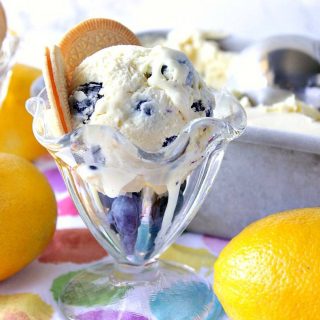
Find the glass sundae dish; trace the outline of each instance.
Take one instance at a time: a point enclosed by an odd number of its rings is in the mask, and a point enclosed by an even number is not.
[[[209,319],[213,319],[215,300],[210,284],[200,277],[188,266],[157,260],[161,253],[168,248],[184,230],[195,215],[208,192],[218,171],[227,144],[242,133],[246,124],[245,113],[237,101],[228,92],[217,92],[205,87],[187,60],[174,60],[177,70],[171,68],[171,58],[182,57],[179,53],[160,48],[156,49],[128,48],[122,47],[98,52],[98,57],[107,56],[108,66],[113,65],[111,52],[122,51],[115,59],[121,67],[115,75],[111,69],[107,72],[116,83],[116,77],[125,69],[137,71],[139,64],[127,66],[129,60],[143,62],[143,53],[152,67],[149,74],[142,72],[146,89],[141,83],[138,87],[140,99],[136,100],[135,92],[125,91],[133,105],[128,103],[130,111],[124,121],[121,116],[125,111],[127,101],[122,93],[126,83],[118,87],[110,99],[106,99],[113,81],[106,85],[108,79],[89,79],[85,77],[99,77],[100,67],[94,72],[91,66],[98,65],[94,54],[83,62],[74,72],[76,80],[71,85],[69,100],[72,130],[59,136],[50,120],[54,110],[46,90],[28,101],[27,108],[34,118],[33,129],[37,139],[53,156],[61,172],[73,200],[82,218],[94,236],[114,259],[114,263],[102,263],[92,267],[71,279],[60,296],[60,308],[67,319],[84,319],[94,313],[98,319],[182,319]],[[158,147],[156,141],[162,133],[160,129],[153,139],[153,133],[160,121],[167,121],[159,116],[147,133],[140,130],[140,136],[128,133],[137,129],[141,121],[146,129],[149,121],[161,113],[161,102],[167,87],[160,89],[155,85],[148,85],[156,75],[156,68],[150,57],[158,61],[157,51],[164,54],[168,67],[159,66],[161,80],[167,86],[171,80],[176,90],[168,89],[175,97],[182,92],[182,97],[186,97],[187,92],[197,93],[195,88],[179,92],[179,75],[185,75],[183,88],[200,83],[202,102],[180,107],[182,113],[184,108],[194,117],[184,123],[175,136],[165,133],[166,137]],[[113,116],[120,109],[116,123],[106,124],[98,121],[104,106],[109,107],[115,96],[120,96],[120,102],[112,107]],[[185,308],[178,310],[170,302],[173,298],[185,302]],[[170,117],[176,111],[174,102],[166,105],[165,113]],[[71,304],[75,295],[86,303],[87,307]],[[92,305],[90,296],[93,292],[101,298]],[[136,121],[136,127],[123,130],[129,121]],[[176,123],[177,114],[166,128],[172,128]],[[211,104],[207,109],[204,98],[209,96]],[[140,98],[147,92],[149,98]],[[149,147],[142,148],[145,140]],[[131,79],[137,79],[138,75],[134,74]]]
[[[7,93],[8,85],[11,73],[10,72],[14,62],[14,57],[18,48],[19,40],[18,36],[12,31],[7,29],[7,25],[5,11],[0,1],[0,103],[1,105]]]

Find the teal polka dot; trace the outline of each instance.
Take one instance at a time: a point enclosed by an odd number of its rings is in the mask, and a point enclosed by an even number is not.
[[[211,288],[203,282],[186,282],[178,281],[170,287],[160,291],[152,296],[150,302],[150,309],[157,320],[166,320],[170,319],[181,320],[191,320],[203,315],[212,306],[213,300],[213,293]]]

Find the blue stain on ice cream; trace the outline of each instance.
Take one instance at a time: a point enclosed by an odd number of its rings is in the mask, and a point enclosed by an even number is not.
[[[204,315],[207,311],[198,306],[205,306],[211,307],[213,299],[213,293],[211,288],[202,282],[188,282],[178,281],[170,287],[156,293],[151,297],[150,306],[152,313],[157,320],[165,320],[172,319],[173,314],[175,320],[191,320]]]

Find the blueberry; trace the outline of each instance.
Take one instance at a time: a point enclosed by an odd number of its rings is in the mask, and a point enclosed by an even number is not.
[[[164,75],[165,75],[165,74],[168,70],[168,66],[166,65],[162,65],[161,70],[161,74]]]
[[[202,102],[201,100],[197,100],[199,101],[195,101],[192,105],[191,108],[192,108],[194,112],[200,112],[205,111],[205,107]]]
[[[124,249],[127,254],[132,254],[136,240],[137,236],[137,231],[140,224],[140,201],[139,197],[134,195],[130,196],[120,196],[113,200],[112,204],[111,209],[107,216],[108,222],[110,223],[110,227],[120,235],[121,242]]]
[[[174,135],[173,136],[165,138],[165,140],[162,145],[162,147],[166,147],[174,141],[177,137],[178,136]]]
[[[211,117],[212,115],[212,106],[210,106],[207,108],[206,108],[201,100],[197,100],[199,101],[196,101],[192,104],[191,109],[193,109],[194,112],[200,112],[205,111],[206,115],[206,117]]]
[[[142,111],[145,115],[150,116],[154,113],[154,105],[152,101],[145,99],[139,101],[138,102],[135,107],[135,110],[138,111]]]
[[[110,210],[113,202],[115,199],[116,198],[111,198],[106,195],[102,193],[98,192],[98,195],[101,203],[104,209],[106,209],[106,211]],[[112,222],[113,224],[113,219]],[[109,222],[110,224],[110,221]]]
[[[167,80],[172,80],[173,78],[172,72],[170,71],[168,66],[166,65],[162,65],[161,69],[161,73],[165,78]]]
[[[137,111],[141,111],[141,105],[149,100],[145,99],[144,99],[139,101],[138,101],[137,105],[136,103],[135,110]]]
[[[93,170],[97,170],[99,168],[97,166],[93,165],[89,165],[89,169]]]
[[[211,108],[209,109],[207,109],[206,112],[206,117],[211,117],[212,116],[212,112]]]
[[[119,234],[132,234],[136,232],[138,227],[139,219],[139,205],[137,201],[136,197],[123,196],[119,196],[113,201],[111,210],[109,215],[113,217],[115,227]]]
[[[189,71],[189,72],[186,79],[186,85],[190,86],[194,85],[193,84],[194,75],[192,71]]]
[[[127,234],[122,235],[122,239],[121,240],[124,251],[128,254],[133,254],[134,252],[137,235],[137,233],[133,234],[135,235]]]
[[[92,96],[92,93],[99,93],[102,87],[102,83],[98,82],[89,82],[91,83],[86,83],[82,85],[80,85],[77,89],[77,91],[81,91],[85,93],[86,95],[90,96],[90,93]]]
[[[83,123],[86,123],[90,118],[95,108],[96,102],[104,96],[98,93],[102,87],[102,83],[95,82],[91,82],[79,86],[79,87],[74,90],[69,100],[73,113],[79,113],[83,119]],[[79,99],[79,94],[82,99]]]

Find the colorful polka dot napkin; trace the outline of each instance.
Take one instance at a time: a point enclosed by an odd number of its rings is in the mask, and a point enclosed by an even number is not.
[[[36,320],[63,319],[57,309],[57,298],[63,287],[73,276],[90,265],[102,261],[109,261],[113,259],[108,254],[96,241],[86,228],[78,215],[77,211],[71,200],[58,170],[53,160],[48,157],[43,157],[36,164],[41,171],[45,174],[53,188],[58,202],[58,213],[57,230],[53,240],[40,257],[23,270],[11,278],[0,283],[0,320]],[[226,241],[202,235],[185,233],[162,255],[162,259],[174,261],[189,265],[201,275],[211,281],[214,261],[222,248],[226,245]],[[80,320],[119,319],[117,314],[113,311],[102,311],[84,314]],[[221,310],[220,315],[210,315],[208,320],[221,319],[227,319]],[[121,319],[131,320],[137,317],[128,313],[126,316],[122,314]],[[84,301],[75,301],[79,305],[88,303]],[[184,308],[182,301],[174,302],[181,305],[181,309]],[[92,295],[92,303],[96,303],[94,295]],[[221,308],[217,302],[218,309]]]

